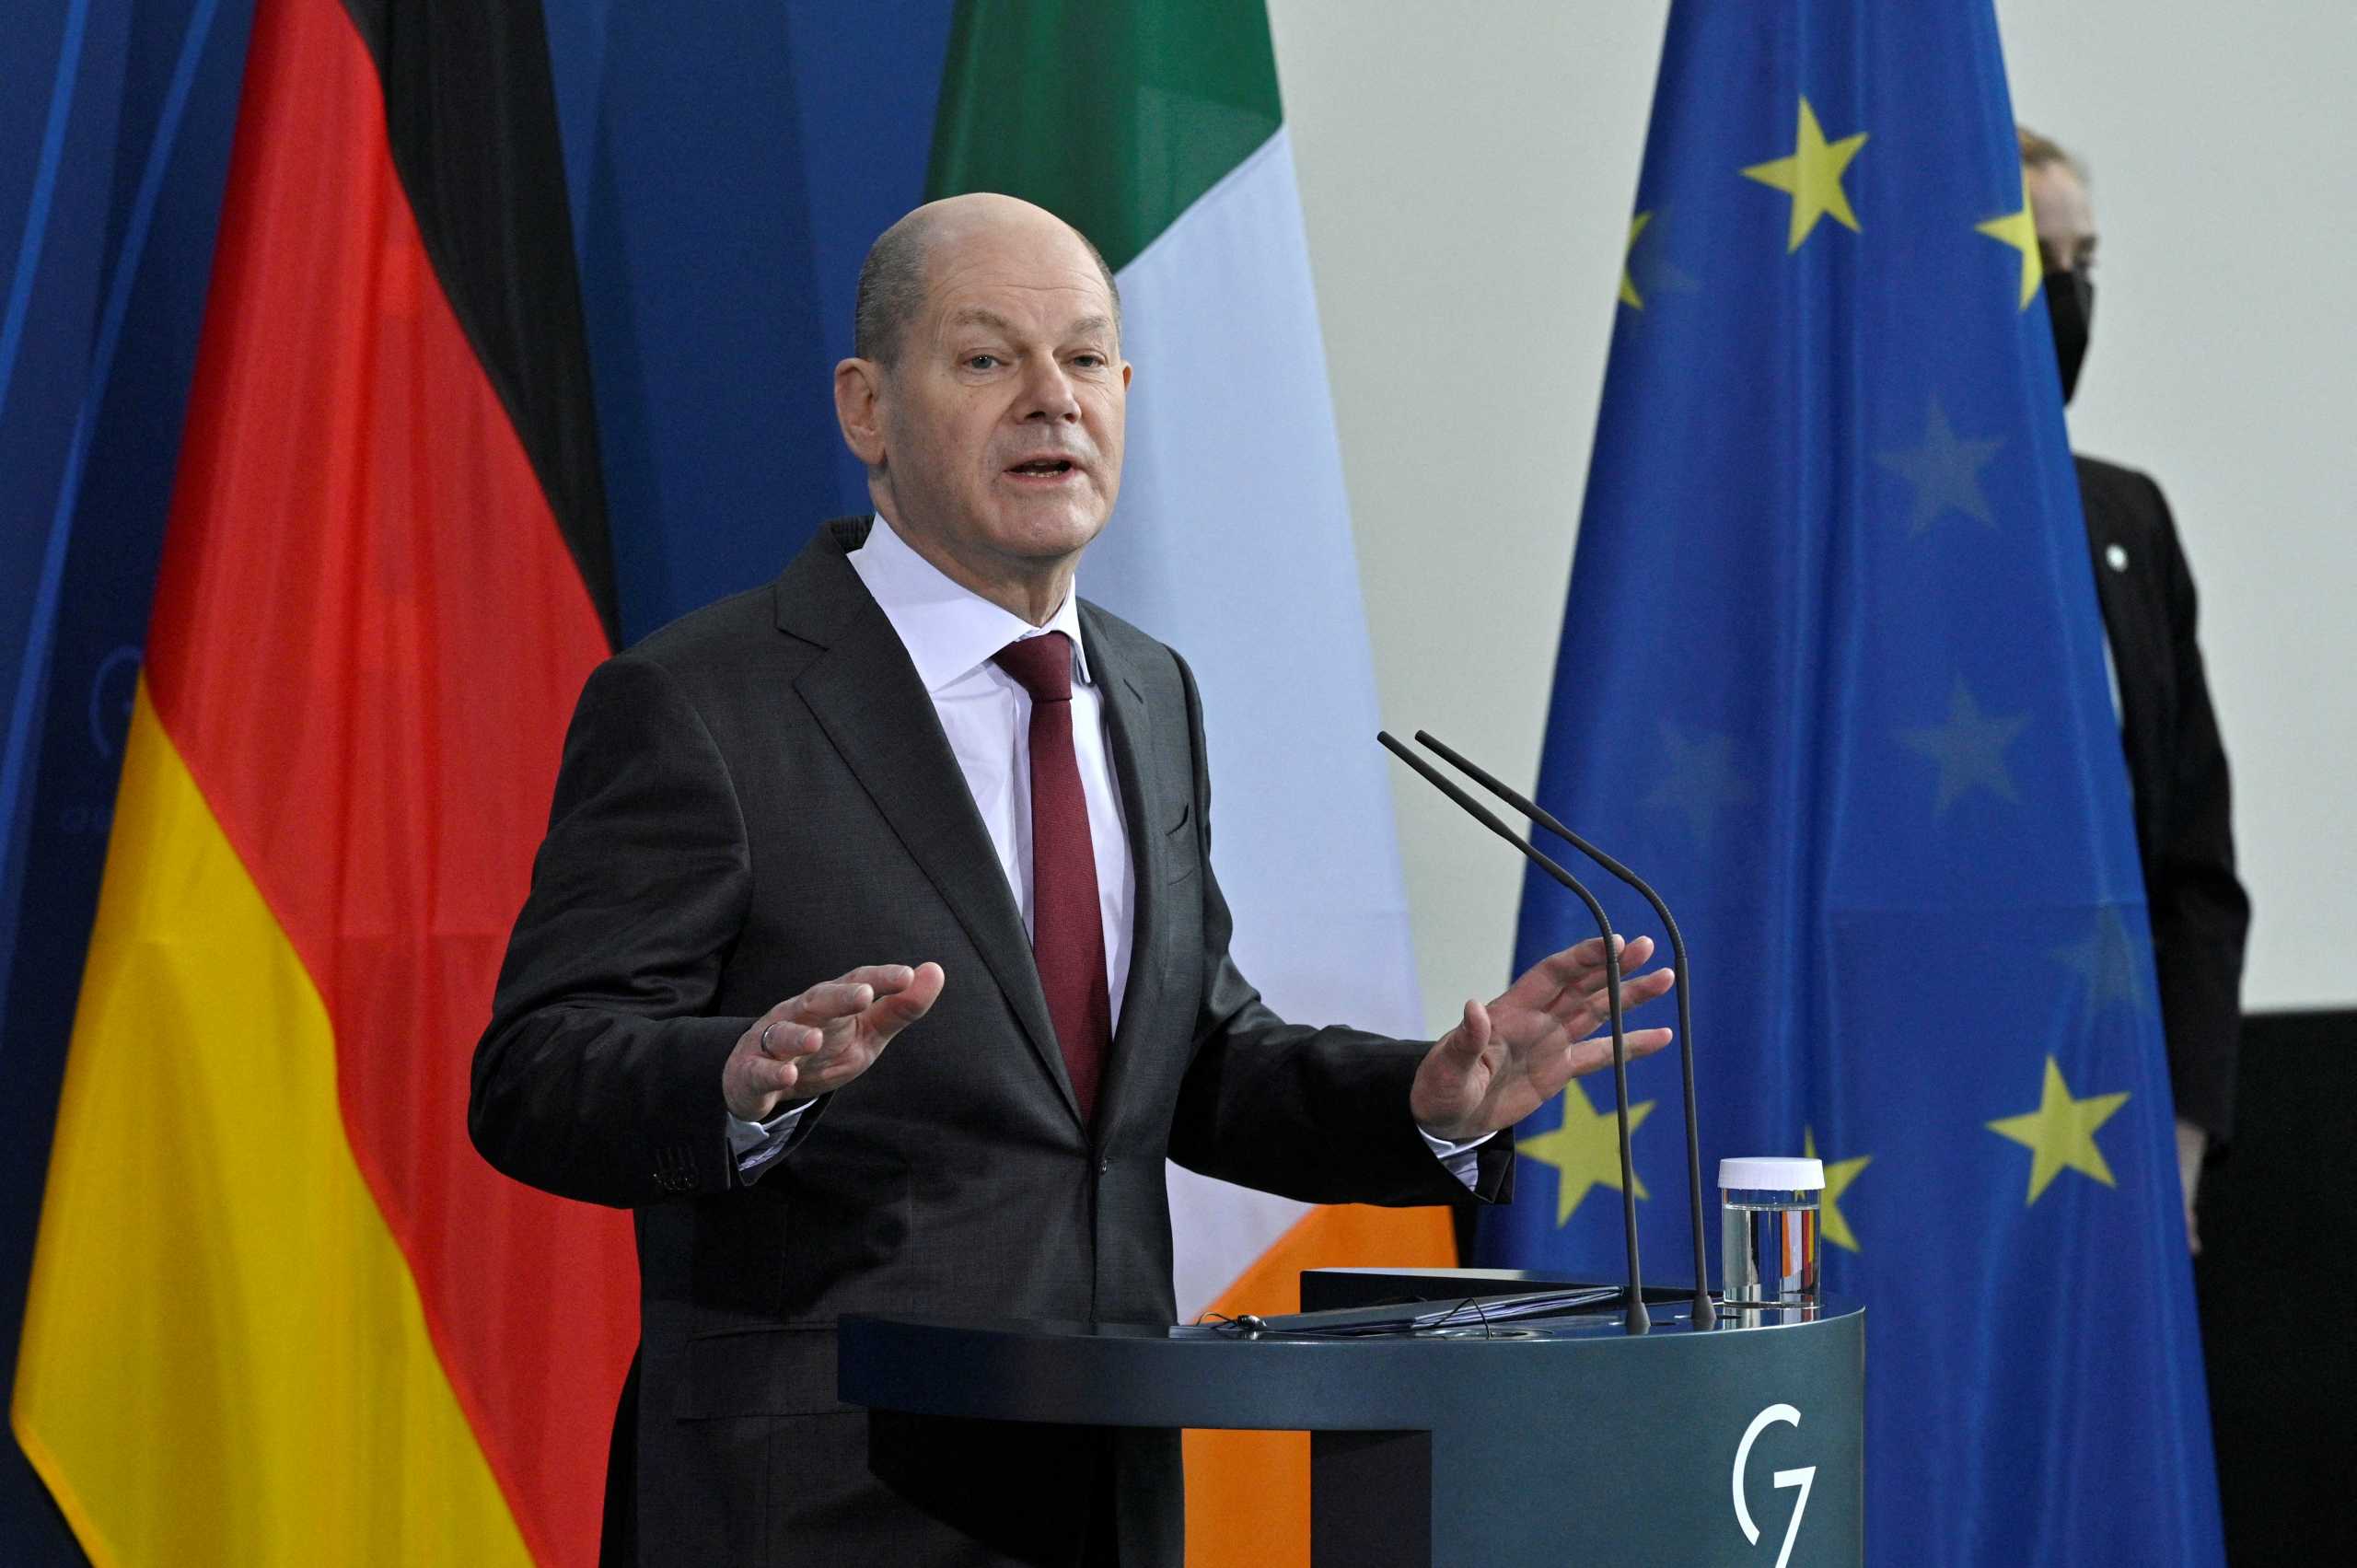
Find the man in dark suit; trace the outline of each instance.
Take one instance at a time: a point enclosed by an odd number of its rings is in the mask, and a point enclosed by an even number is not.
[[[2130,469],[2080,455],[2076,463],[2131,782],[2177,1117],[2180,1175],[2189,1245],[2200,1250],[2193,1208],[2204,1151],[2230,1132],[2239,1027],[2239,984],[2249,917],[2249,902],[2235,871],[2228,772],[2196,637],[2196,591],[2165,502],[2154,480]],[[2034,211],[2066,404],[2073,394],[2088,342],[2097,238],[2083,170],[2058,145],[2025,128],[2020,136],[2026,190]]]
[[[1202,715],[1184,661],[1073,594],[1074,567],[1117,498],[1127,385],[1113,281],[1091,246],[1051,214],[1000,196],[923,207],[878,239],[860,279],[856,354],[835,370],[841,427],[867,469],[877,517],[829,526],[772,586],[691,614],[595,672],[568,736],[550,824],[477,1059],[470,1123],[478,1147],[505,1172],[555,1192],[634,1209],[642,1274],[642,1343],[617,1425],[605,1551],[610,1562],[1173,1563],[1181,1554],[1178,1435],[875,1420],[835,1400],[835,1321],[845,1311],[1168,1322],[1174,1308],[1164,1159],[1306,1201],[1422,1203],[1507,1195],[1513,1123],[1609,1053],[1596,1039],[1607,952],[1594,941],[1551,957],[1434,1045],[1278,1020],[1229,960],[1229,916],[1211,866]],[[1640,938],[1620,955],[1632,1002],[1668,989]]]

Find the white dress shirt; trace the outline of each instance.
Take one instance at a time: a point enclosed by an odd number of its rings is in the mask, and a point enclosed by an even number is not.
[[[850,563],[898,633],[931,700],[1021,913],[1027,935],[1035,934],[1028,737],[1032,703],[1025,689],[993,659],[1008,644],[1062,631],[1073,649],[1073,742],[1086,804],[1095,859],[1112,1020],[1117,1028],[1124,998],[1132,942],[1134,870],[1114,771],[1105,740],[1102,694],[1091,675],[1073,594],[1039,628],[953,581],[908,545],[880,517],[863,547],[850,554]]]
[[[1104,736],[1102,694],[1092,676],[1073,594],[1039,627],[952,580],[917,553],[879,514],[865,543],[847,559],[899,636],[931,701],[1019,908],[1027,934],[1034,934],[1028,735],[1032,703],[1026,690],[993,660],[1009,643],[1062,631],[1074,652],[1073,735],[1094,851],[1112,1020],[1117,1028],[1124,999],[1132,936],[1134,872],[1114,768]],[[755,1169],[780,1152],[803,1108],[795,1105],[763,1124],[729,1117],[729,1136],[742,1173]],[[1425,1133],[1426,1141],[1461,1180],[1473,1184],[1480,1141],[1457,1145]]]

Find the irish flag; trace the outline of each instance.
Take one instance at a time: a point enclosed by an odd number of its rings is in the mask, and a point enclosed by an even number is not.
[[[1292,157],[1262,0],[967,2],[953,27],[930,170],[929,195],[993,189],[1039,203],[1087,232],[1117,272],[1132,364],[1127,469],[1114,519],[1083,564],[1082,591],[1180,649],[1201,678],[1209,726],[1216,868],[1236,914],[1238,963],[1282,1014],[1308,1022],[1346,1021],[1411,1036],[1422,1027],[1388,790],[1372,738],[1379,726],[1369,646]],[[1446,1211],[1312,1210],[1172,1170],[1180,1313],[1291,1310],[1301,1268],[1328,1264],[1445,1265],[1455,1260]],[[1190,1564],[1306,1561],[1306,1441],[1292,1436],[1190,1434],[1187,1451]]]
[[[609,556],[542,18],[536,0],[259,0],[168,534],[56,1133],[11,1414],[15,1431],[96,1564],[587,1564],[595,1560],[607,1427],[635,1333],[635,1272],[625,1218],[538,1194],[493,1174],[466,1141],[467,1077],[509,923],[523,897],[573,697],[608,645]]]

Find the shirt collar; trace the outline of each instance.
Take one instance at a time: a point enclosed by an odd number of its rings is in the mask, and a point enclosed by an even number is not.
[[[1074,683],[1093,686],[1077,614],[1077,595],[1070,592],[1044,626],[1037,627],[953,580],[911,548],[879,513],[863,546],[849,553],[850,563],[899,634],[927,692],[935,694],[976,671],[1009,643],[1054,631],[1065,632],[1074,651]]]

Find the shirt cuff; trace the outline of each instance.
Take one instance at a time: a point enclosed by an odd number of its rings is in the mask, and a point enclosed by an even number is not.
[[[1495,1135],[1492,1132],[1465,1142],[1453,1142],[1435,1135],[1419,1125],[1417,1130],[1435,1156],[1469,1191],[1477,1188],[1479,1178],[1479,1148]]]
[[[766,1122],[756,1122],[727,1114],[726,1135],[739,1175],[760,1167],[783,1152],[784,1146],[812,1101],[804,1101],[777,1114]]]

